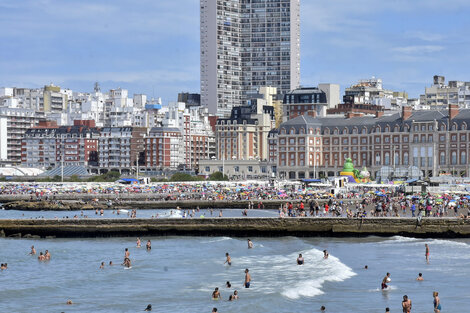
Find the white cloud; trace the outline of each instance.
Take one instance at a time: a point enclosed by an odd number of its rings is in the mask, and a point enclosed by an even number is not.
[[[427,32],[416,30],[414,31],[409,31],[405,32],[405,37],[413,39],[417,39],[430,42],[441,41],[445,38],[444,36],[438,33]]]
[[[445,47],[437,45],[410,45],[412,46],[397,47],[393,48],[393,51],[404,54],[421,54],[419,55],[443,51]]]

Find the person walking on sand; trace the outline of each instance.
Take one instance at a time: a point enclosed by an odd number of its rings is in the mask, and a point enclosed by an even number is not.
[[[436,313],[440,313],[441,309],[440,299],[439,298],[438,293],[439,292],[435,291],[433,293],[434,301],[433,299],[434,308],[434,312]]]
[[[429,265],[429,258],[430,252],[428,244],[425,244],[425,255],[426,261]]]
[[[404,295],[403,298],[402,305],[403,313],[409,313],[411,312],[412,304],[411,300],[410,299],[409,300],[407,295]]]

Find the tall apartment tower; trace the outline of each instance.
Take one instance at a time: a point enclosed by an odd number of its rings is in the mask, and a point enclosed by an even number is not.
[[[300,0],[201,0],[200,32],[201,36],[201,104],[208,107],[210,113],[216,114],[221,117],[229,117],[232,107],[244,104],[254,95],[258,94],[259,88],[269,86],[277,88],[278,93],[282,94],[298,87],[300,79]]]

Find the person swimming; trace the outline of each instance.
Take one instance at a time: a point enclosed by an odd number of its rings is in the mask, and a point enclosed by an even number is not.
[[[224,255],[226,255],[226,261],[223,263],[225,264],[227,263],[230,267],[231,265],[231,258],[228,252]]]
[[[216,287],[212,294],[212,299],[215,300],[219,300],[221,297],[221,293],[220,295],[219,289],[220,288]]]
[[[390,273],[387,272],[386,276],[383,279],[381,285],[381,289],[383,290],[387,288],[388,288],[387,282],[388,284],[391,280],[390,277]]]
[[[418,281],[423,281],[424,279],[422,275],[422,273],[419,273],[417,278],[415,279]]]
[[[297,265],[303,265],[304,263],[304,259],[302,255],[303,254],[299,254],[299,255],[297,259]]]
[[[131,262],[130,258],[126,257],[124,260],[124,261],[123,265],[128,268],[132,267],[131,266]]]
[[[324,255],[324,259],[328,259],[329,255],[328,251],[327,250],[323,250]]]
[[[149,303],[144,311],[152,311],[152,305],[150,304]]]
[[[233,300],[238,300],[239,299],[238,292],[239,291],[235,290],[233,296]]]
[[[105,263],[103,262],[101,262],[101,264],[99,268],[100,269],[104,269]]]
[[[227,281],[226,284],[226,288],[231,288],[231,285],[230,281]]]

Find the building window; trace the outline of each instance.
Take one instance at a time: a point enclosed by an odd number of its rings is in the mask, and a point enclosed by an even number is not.
[[[452,134],[451,137],[451,141],[457,141],[457,136],[454,134]]]
[[[381,157],[379,152],[377,152],[375,157],[376,165],[380,165],[381,159]]]
[[[253,167],[252,166],[248,166],[248,172],[253,172]]]
[[[234,171],[238,173],[239,171],[239,166],[235,166],[234,169]]]
[[[403,142],[407,143],[408,141],[408,136],[404,136],[403,138]]]
[[[210,167],[208,166],[206,166],[205,169],[206,172],[210,172]]]
[[[452,151],[451,156],[451,163],[452,165],[456,165],[457,163],[457,155],[456,151]]]
[[[385,143],[389,143],[390,139],[388,136],[386,137],[384,137],[384,141]]]
[[[362,144],[366,144],[367,142],[367,137],[366,139],[365,137],[361,139]]]
[[[384,157],[384,165],[390,165],[390,154],[389,152],[385,152]]]
[[[460,162],[462,165],[467,163],[466,157],[466,153],[465,151],[461,151],[460,156]]]
[[[397,152],[394,153],[394,157],[393,161],[394,165],[399,165],[400,160],[399,157],[399,153]]]
[[[447,136],[443,135],[440,135],[439,139],[442,143],[443,142],[445,141],[445,137]]]
[[[380,143],[380,137],[375,137],[375,143]]]
[[[441,151],[440,154],[439,163],[440,165],[444,165],[446,164],[445,157],[445,152]]]
[[[408,152],[404,152],[403,157],[403,165],[409,165],[409,156]]]

